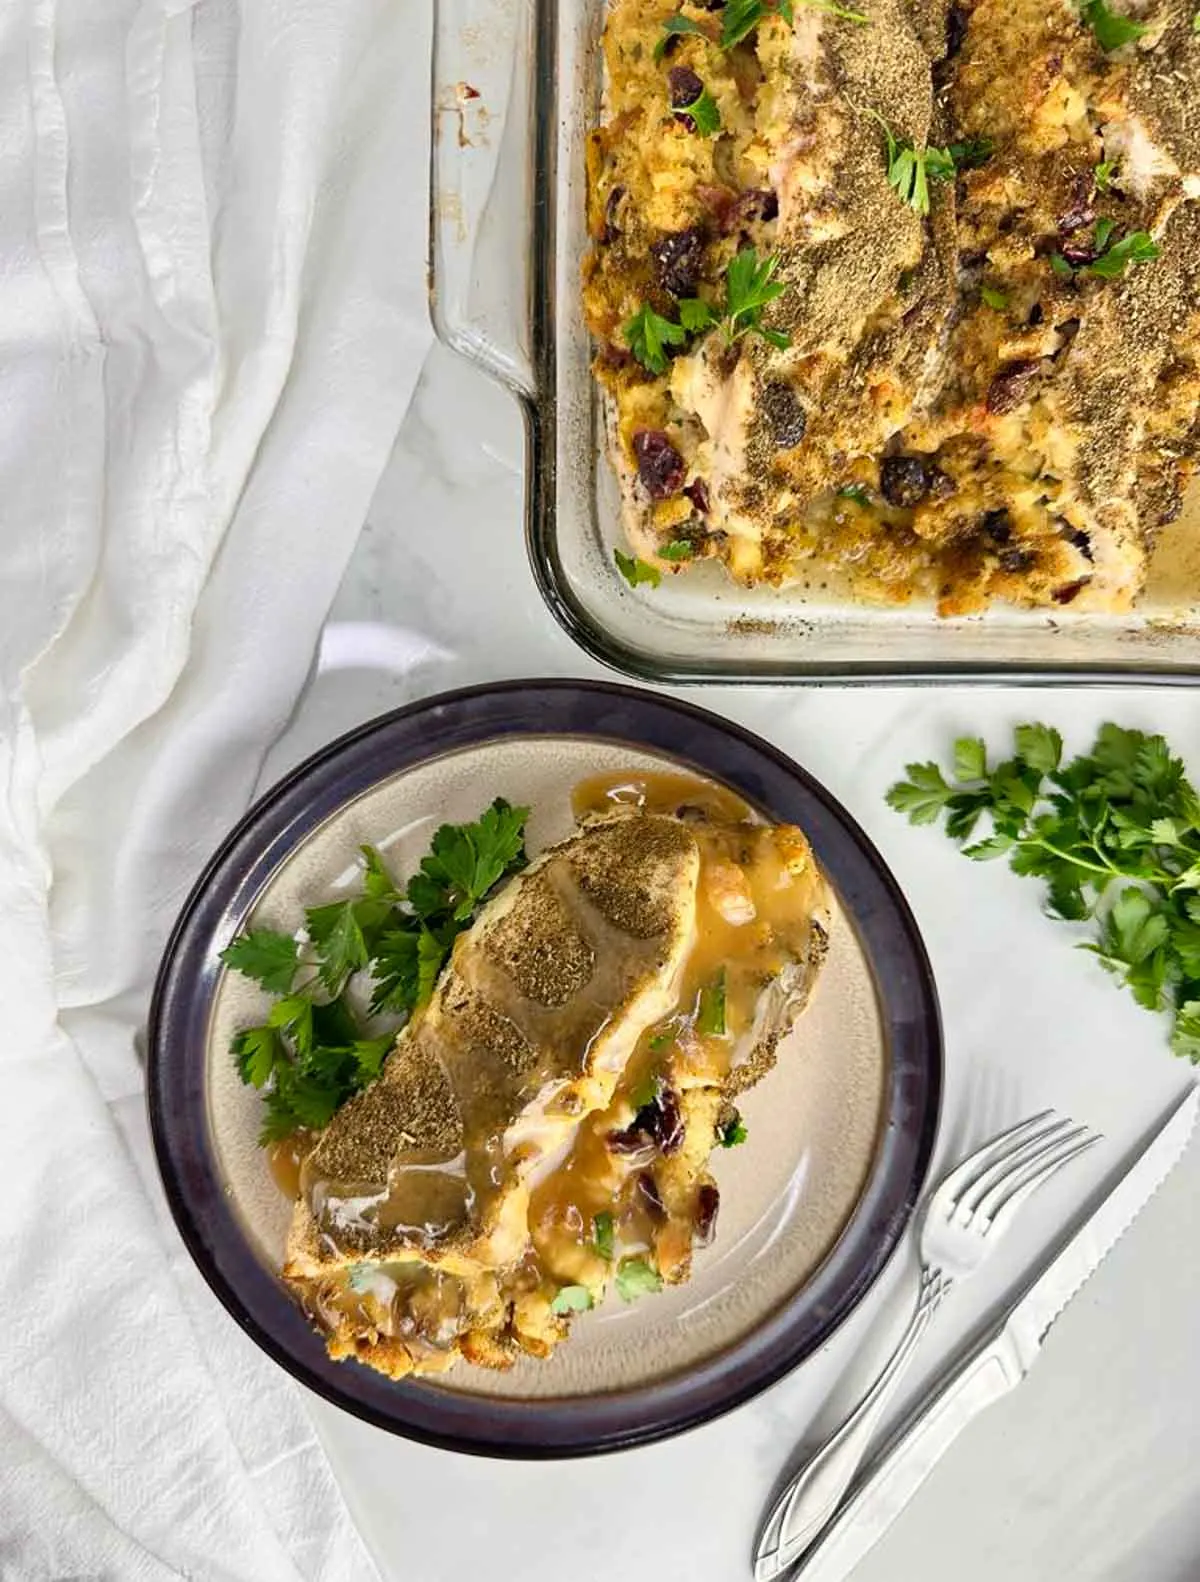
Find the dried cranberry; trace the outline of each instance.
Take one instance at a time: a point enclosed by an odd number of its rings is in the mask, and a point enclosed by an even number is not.
[[[1097,256],[1095,248],[1088,241],[1077,238],[1063,243],[1060,250],[1063,258],[1075,268],[1082,267],[1093,262]]]
[[[701,1184],[698,1190],[695,1213],[695,1241],[701,1246],[708,1246],[713,1238],[720,1201],[719,1190],[715,1183],[707,1182]]]
[[[703,479],[698,478],[685,488],[684,493],[692,502],[697,512],[706,516],[710,510],[710,498],[707,486]]]
[[[1085,531],[1073,527],[1063,519],[1059,519],[1060,530],[1063,537],[1077,549],[1089,561],[1094,561],[1094,556],[1090,537]]]
[[[986,404],[988,413],[997,415],[1013,411],[1023,400],[1040,371],[1040,363],[1036,360],[1023,360],[1005,365],[994,377],[989,387]]]
[[[1057,604],[1064,605],[1070,604],[1090,581],[1090,577],[1083,577],[1054,591],[1052,597]]]
[[[893,505],[906,508],[914,507],[924,499],[929,491],[930,483],[929,467],[925,461],[916,456],[899,455],[885,458],[880,466],[880,488],[886,500]]]
[[[951,4],[946,16],[946,58],[952,58],[958,54],[966,37],[969,18],[967,13],[957,4]]]
[[[694,70],[686,66],[677,66],[670,69],[668,81],[671,107],[675,110],[685,110],[692,105],[702,96],[704,89],[703,81]]]
[[[1027,324],[1031,327],[1037,327],[1041,325],[1044,319],[1044,311],[1040,303],[1035,302],[1031,308],[1027,320]]]
[[[667,1155],[677,1152],[684,1139],[684,1128],[678,1098],[671,1088],[663,1088],[654,1099],[639,1109],[629,1126],[608,1135],[607,1143],[610,1150],[619,1154],[631,1155],[649,1151]]]
[[[1028,550],[1014,547],[1003,550],[998,557],[1000,566],[1004,571],[1013,574],[1020,574],[1029,570],[1036,563],[1036,556]]]
[[[1093,182],[1091,177],[1077,174],[1071,183],[1071,201],[1055,222],[1060,235],[1069,235],[1091,225],[1096,217],[1093,199]]]
[[[652,499],[664,499],[680,491],[687,471],[682,458],[663,431],[643,430],[634,433],[632,442],[640,479]]]
[[[694,228],[668,234],[651,244],[650,251],[655,263],[657,278],[663,289],[676,298],[695,296],[704,257],[704,240],[700,231]]]
[[[1007,545],[1012,539],[1012,523],[1010,514],[1006,507],[987,511],[980,521],[980,531],[994,544],[1000,546]]]
[[[777,194],[772,188],[748,189],[740,193],[732,205],[730,220],[741,224],[750,223],[757,220],[768,224],[778,218],[779,210],[779,202]],[[730,224],[729,228],[734,229],[734,225]]]
[[[610,190],[605,206],[604,229],[602,237],[603,242],[610,243],[620,235],[620,228],[617,222],[617,215],[626,193],[626,188],[621,185],[616,185]]]
[[[807,417],[804,407],[791,386],[781,381],[772,381],[765,386],[760,397],[760,404],[777,449],[791,449],[799,445],[805,437],[807,426]]]

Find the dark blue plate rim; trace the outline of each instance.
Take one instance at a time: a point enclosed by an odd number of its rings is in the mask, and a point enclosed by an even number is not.
[[[148,1106],[156,1157],[171,1211],[190,1253],[219,1300],[257,1346],[321,1397],[380,1428],[443,1448],[517,1459],[579,1456],[649,1444],[712,1420],[777,1382],[825,1342],[868,1291],[895,1249],[924,1182],[936,1134],[942,1083],[942,1037],[937,993],[924,945],[903,895],[877,851],[845,809],[804,770],[754,734],[691,704],[615,683],[531,680],[462,689],[426,699],[377,718],[321,749],[263,796],[232,831],[195,884],[169,940],[155,986],[148,1028]],[[260,1264],[225,1193],[210,1135],[204,1065],[209,1014],[220,973],[219,950],[238,929],[273,871],[304,838],[335,811],[386,778],[435,758],[511,735],[599,738],[667,755],[731,787],[775,817],[803,826],[854,924],[873,972],[890,1056],[884,1123],[871,1176],[842,1235],[812,1278],[747,1336],[707,1361],[647,1385],[599,1396],[519,1400],[470,1395],[411,1381],[396,1383],[353,1363],[334,1363],[276,1276]]]

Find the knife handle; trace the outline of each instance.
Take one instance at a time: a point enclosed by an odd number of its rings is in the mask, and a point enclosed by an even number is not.
[[[800,1561],[792,1576],[808,1582],[841,1582],[883,1536],[963,1429],[982,1411],[1012,1390],[1024,1375],[1013,1343],[1002,1328],[957,1370],[929,1404],[912,1417],[866,1475],[863,1482]]]

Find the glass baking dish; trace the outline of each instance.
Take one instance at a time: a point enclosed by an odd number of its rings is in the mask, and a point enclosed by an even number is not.
[[[435,327],[442,340],[505,384],[523,404],[528,434],[527,543],[536,580],[551,611],[581,647],[616,669],[655,682],[963,681],[1188,683],[1200,676],[1200,489],[1193,487],[1180,520],[1162,534],[1147,592],[1135,614],[1120,616],[995,609],[983,617],[940,619],[929,606],[877,607],[826,602],[798,590],[740,589],[712,565],[632,591],[616,571],[612,549],[621,542],[617,488],[603,444],[600,404],[590,373],[591,344],[583,320],[579,286],[586,235],[585,142],[600,113],[602,82],[600,40],[607,0],[437,0],[435,31],[431,216],[431,297]]]

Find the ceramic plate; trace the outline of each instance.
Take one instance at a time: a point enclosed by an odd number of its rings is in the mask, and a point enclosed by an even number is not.
[[[941,1072],[939,1013],[926,956],[909,911],[877,853],[843,809],[804,772],[764,742],[698,709],[625,687],[531,681],[446,695],[372,722],[311,759],[252,808],[210,864],[184,909],[164,959],[151,1012],[149,1095],[158,1160],[176,1221],[202,1272],[231,1313],[272,1357],[327,1399],[387,1429],[455,1448],[511,1455],[583,1454],[662,1438],[727,1410],[776,1380],[818,1347],[862,1297],[895,1247],[921,1187],[936,1128]],[[570,831],[570,789],[589,775],[624,769],[692,772],[724,783],[771,817],[804,827],[837,895],[830,954],[807,1013],[780,1048],[776,1069],[740,1102],[751,1139],[714,1162],[723,1204],[715,1243],[697,1255],[690,1283],[626,1307],[614,1298],[574,1322],[571,1337],[547,1362],[524,1361],[507,1374],[460,1366],[435,1382],[394,1383],[354,1363],[333,1363],[276,1276],[291,1206],[276,1189],[256,1141],[261,1100],[236,1077],[228,1049],[233,1031],[260,1016],[264,1003],[254,985],[222,968],[218,953],[248,921],[293,930],[304,905],[335,898],[358,878],[357,849],[365,841],[384,848],[397,872],[412,871],[438,822],[472,820],[498,794],[533,808],[527,833],[531,854]]]

